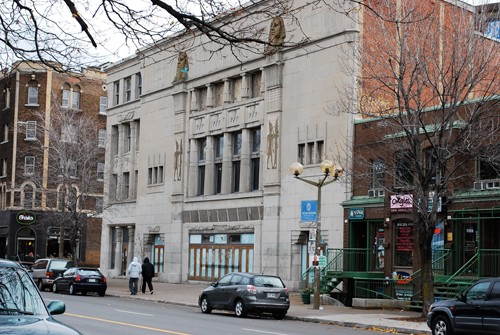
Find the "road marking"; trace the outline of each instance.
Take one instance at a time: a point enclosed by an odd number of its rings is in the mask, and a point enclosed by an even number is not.
[[[264,331],[259,330],[255,329],[249,329],[243,328],[242,330],[254,332],[269,334],[278,335],[289,335],[286,333],[280,333]]]
[[[143,326],[122,322],[110,320],[99,318],[81,315],[69,313],[64,313],[65,316],[71,316],[79,318],[87,319],[104,322],[114,324],[132,327],[142,329],[154,331],[162,333],[165,333],[177,335],[192,335],[188,333],[187,333],[171,331],[163,329],[151,327]]]
[[[146,316],[153,316],[155,315],[149,314],[141,313],[129,311],[123,310],[117,310],[115,311],[126,313],[139,315]]]

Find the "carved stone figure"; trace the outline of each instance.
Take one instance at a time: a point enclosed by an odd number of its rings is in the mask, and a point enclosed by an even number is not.
[[[269,121],[269,132],[267,136],[267,169],[276,169],[277,167],[278,148],[279,142],[279,124],[277,118],[273,127],[272,121]]]
[[[178,60],[176,76],[173,81],[179,81],[186,80],[188,75],[189,67],[188,57],[186,52],[183,51],[179,53]]]
[[[182,150],[183,152],[182,144],[182,140],[181,138],[180,142],[176,141],[176,149],[174,155],[174,181],[179,181],[181,180],[182,162]]]
[[[265,54],[271,54],[279,51],[282,47],[284,43],[284,40],[286,36],[286,32],[284,22],[281,17],[274,17],[271,23],[269,36],[268,41],[269,45],[266,46],[265,50]]]

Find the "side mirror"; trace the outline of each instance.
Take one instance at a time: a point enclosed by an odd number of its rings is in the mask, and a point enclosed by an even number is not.
[[[457,297],[457,301],[458,300],[462,302],[466,302],[466,297],[464,293],[460,293]]]
[[[213,287],[217,287],[217,283],[216,282],[212,282],[211,285]]]
[[[61,301],[55,300],[53,301],[51,301],[47,306],[48,309],[51,315],[55,315],[62,314],[65,312],[65,303]]]

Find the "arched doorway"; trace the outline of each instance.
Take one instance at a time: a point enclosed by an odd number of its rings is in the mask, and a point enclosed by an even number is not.
[[[25,261],[33,261],[36,256],[36,232],[29,227],[23,227],[18,230],[16,234],[16,253],[18,260]]]

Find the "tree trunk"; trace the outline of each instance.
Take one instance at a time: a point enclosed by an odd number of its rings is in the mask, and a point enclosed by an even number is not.
[[[423,306],[422,312],[422,316],[426,316],[429,309],[434,300],[434,281],[432,267],[432,251],[430,243],[424,243],[420,245],[421,266],[421,287]]]

